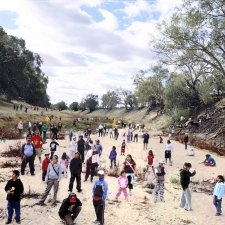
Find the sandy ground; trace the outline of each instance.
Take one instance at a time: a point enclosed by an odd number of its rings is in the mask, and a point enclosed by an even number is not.
[[[215,177],[219,174],[224,174],[224,157],[214,156],[217,161],[217,167],[213,168],[207,168],[200,163],[204,158],[206,151],[200,150],[196,150],[196,157],[191,157],[187,156],[182,144],[172,141],[174,147],[173,156],[173,166],[166,165],[166,178],[165,203],[159,202],[155,204],[151,195],[145,191],[149,190],[143,187],[146,182],[139,182],[135,184],[132,196],[130,196],[128,202],[124,201],[124,196],[121,195],[120,202],[116,203],[113,200],[117,191],[117,179],[113,177],[105,177],[109,184],[109,198],[106,202],[105,221],[105,225],[136,225],[140,224],[159,225],[163,224],[174,225],[180,225],[191,224],[202,225],[206,223],[210,225],[223,224],[225,216],[215,217],[215,209],[212,203],[212,196],[204,193],[193,193],[193,211],[189,212],[179,208],[179,201],[181,193],[180,185],[171,184],[171,178],[179,179],[179,171],[184,162],[191,162],[194,168],[197,172],[196,176],[191,180],[200,182],[204,179],[208,179]],[[53,209],[48,202],[45,207],[37,206],[33,206],[37,200],[33,199],[24,199],[20,202],[22,206],[21,213],[22,224],[37,225],[57,225],[62,223],[58,215],[58,211],[60,204]],[[91,191],[93,184],[89,181],[82,184],[83,193],[78,195],[83,204],[82,210],[76,221],[78,225],[90,225],[95,219],[95,215],[91,197]],[[35,166],[36,170],[36,174],[33,178],[29,173],[21,177],[26,192],[30,189],[41,194],[45,191],[46,184],[41,181],[41,167],[36,158]],[[138,143],[128,143],[127,153],[131,154],[136,162],[139,169],[143,167],[146,163],[144,159],[146,158],[147,152],[143,150],[142,141],[140,138]],[[108,137],[100,138],[103,148],[102,164],[109,168],[109,161],[108,156],[112,146],[115,145],[118,150],[123,138],[120,136],[117,141],[113,140]],[[154,150],[156,162],[164,156],[164,144],[159,144],[159,137],[151,137],[149,147]],[[67,193],[69,178],[62,178],[58,195],[58,200],[61,201],[67,197]],[[2,213],[6,215],[6,195],[4,191],[5,182],[0,182],[0,209],[4,209]],[[60,145],[56,153],[61,156],[64,151],[69,153],[69,140],[67,135],[66,140],[58,140]],[[8,146],[17,143],[15,141],[0,142],[0,152],[6,150]],[[9,180],[11,169],[7,168],[5,169],[1,168],[1,176],[6,176]],[[118,156],[120,166],[124,160],[124,156]],[[10,159],[0,157],[0,163]],[[45,150],[49,148],[49,139],[48,143],[44,145]],[[0,224],[4,224],[5,219],[0,219]],[[96,140],[97,136],[93,135],[91,139]],[[149,183],[153,177],[149,176]],[[84,174],[82,174],[82,182],[84,179]],[[23,143],[25,140],[19,140]],[[30,169],[27,167],[26,172]],[[121,135],[124,132],[120,131]]]

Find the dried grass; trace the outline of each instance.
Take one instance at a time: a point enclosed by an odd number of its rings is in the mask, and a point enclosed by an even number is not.
[[[1,127],[0,130],[0,139],[4,139],[2,140],[6,139],[11,140],[20,139],[22,138],[22,134],[20,134],[17,130],[9,128],[3,127]]]
[[[7,161],[5,162],[1,164],[0,163],[0,168],[15,168],[19,167],[19,165],[18,161],[12,162],[14,161]]]
[[[6,157],[20,157],[21,155],[21,149],[22,145],[21,147],[21,142],[17,142],[15,145],[11,146],[9,146],[8,150],[5,151],[1,153],[1,156]]]

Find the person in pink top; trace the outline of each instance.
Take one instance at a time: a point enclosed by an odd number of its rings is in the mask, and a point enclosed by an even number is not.
[[[60,163],[62,170],[62,175],[66,177],[67,177],[67,173],[70,160],[70,158],[66,153],[65,151],[62,155],[60,162]]]
[[[126,200],[128,200],[127,185],[128,187],[128,179],[127,179],[125,171],[121,171],[120,176],[118,179],[119,189],[117,194],[116,195],[115,200],[117,201],[119,196],[120,196],[123,191]]]

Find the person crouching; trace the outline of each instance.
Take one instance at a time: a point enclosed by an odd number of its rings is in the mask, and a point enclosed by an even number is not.
[[[73,225],[75,220],[79,214],[82,208],[82,204],[80,200],[77,198],[76,194],[73,193],[69,195],[68,198],[64,199],[62,203],[58,213],[60,218],[67,224],[65,225]]]

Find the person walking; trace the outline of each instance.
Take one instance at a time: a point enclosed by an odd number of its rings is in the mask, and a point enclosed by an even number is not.
[[[104,128],[102,124],[100,124],[98,128],[98,132],[100,138],[101,137],[103,136],[103,128]]]
[[[222,205],[222,199],[224,195],[225,191],[225,187],[224,178],[222,175],[218,175],[216,180],[217,182],[214,188],[213,195],[213,203],[216,208],[216,216],[220,216],[222,212],[221,207],[222,209],[221,203]]]
[[[80,153],[78,152],[76,152],[73,159],[71,160],[69,168],[70,168],[70,173],[71,175],[69,185],[68,192],[71,193],[72,193],[73,189],[73,185],[76,178],[77,187],[76,185],[77,190],[79,193],[82,192],[81,185],[81,180],[82,164],[82,160],[80,158]]]
[[[190,211],[192,210],[191,199],[191,192],[189,188],[190,181],[190,177],[194,176],[196,173],[195,169],[191,174],[190,169],[192,167],[191,163],[184,163],[183,169],[180,172],[180,181],[182,188],[183,189],[181,198],[180,207],[186,209],[184,210]]]
[[[46,143],[47,136],[48,126],[45,121],[44,123],[41,127],[42,135],[43,143]]]
[[[57,146],[59,146],[58,141],[57,143],[53,137],[52,140],[50,144],[50,150],[51,154],[50,159],[52,159],[52,158],[55,153],[57,149]]]
[[[32,136],[32,142],[34,146],[36,151],[36,156],[37,154],[40,164],[41,162],[41,157],[42,149],[43,141],[41,135],[40,137],[40,133],[38,129],[37,131],[36,129],[35,134],[36,135]]]
[[[168,140],[166,145],[165,146],[165,161],[167,164],[167,159],[169,159],[170,166],[172,166],[171,156],[172,154],[173,146],[170,140]]]
[[[5,190],[7,194],[7,202],[8,200],[7,206],[8,216],[7,220],[5,224],[9,224],[12,222],[12,218],[15,210],[15,219],[17,224],[21,224],[21,220],[20,215],[21,215],[20,206],[21,197],[24,191],[24,189],[23,184],[19,178],[20,173],[19,172],[18,170],[13,170],[12,172],[11,179],[7,183],[5,187]]]
[[[128,181],[129,194],[132,195],[133,184],[135,180],[137,172],[136,168],[136,164],[131,155],[129,153],[126,157],[124,164],[123,162],[123,166],[122,170],[124,170],[126,174]]]
[[[80,138],[77,143],[77,149],[80,154],[82,161],[83,164],[84,162],[84,156],[85,146],[85,142],[82,135],[81,134]]]
[[[30,171],[31,175],[34,176],[34,172],[35,170],[34,166],[34,162],[36,154],[36,151],[34,145],[32,143],[32,137],[31,135],[27,135],[26,139],[27,143],[23,144],[21,153],[22,153],[21,157],[22,157],[21,171],[21,175],[24,175],[25,171],[25,170],[27,163],[29,163]]]
[[[20,121],[17,126],[17,128],[20,134],[22,134],[23,129],[23,125],[22,121]]]
[[[127,179],[125,171],[121,171],[120,176],[118,179],[118,182],[119,188],[115,198],[116,202],[123,191],[126,200],[128,200],[127,185],[128,187],[128,179]]]
[[[70,157],[73,158],[75,153],[77,150],[77,144],[76,137],[73,137],[73,139],[70,143]]]
[[[60,163],[62,171],[62,176],[65,176],[67,178],[68,167],[70,162],[70,158],[66,153],[65,151],[62,155],[61,160],[60,158]]]
[[[93,205],[94,205],[96,217],[96,221],[93,222],[97,224],[99,225],[103,225],[104,223],[104,218],[105,202],[107,198],[108,194],[108,184],[104,179],[104,173],[103,169],[98,171],[99,179],[96,180],[92,190]]]
[[[52,202],[52,206],[56,206],[57,205],[56,200],[57,200],[57,196],[59,185],[60,180],[62,176],[62,173],[60,164],[58,162],[58,156],[56,155],[54,155],[52,161],[53,162],[49,164],[47,172],[45,182],[46,180],[47,186],[45,190],[45,191],[40,200],[40,201],[36,204],[41,206],[45,205],[44,202],[46,199],[53,186],[54,186],[54,193]]]
[[[121,145],[121,155],[123,155],[124,157],[125,153],[127,146],[125,141],[124,139]]]
[[[96,140],[96,150],[98,151],[99,157],[101,156],[103,149],[101,143],[100,145],[100,140]]]
[[[77,198],[76,194],[73,193],[69,195],[68,198],[64,199],[61,205],[58,213],[60,218],[64,221],[66,225],[75,225],[76,223],[74,222],[77,217],[79,214],[82,208],[82,204],[80,200],[80,199]]]
[[[164,202],[164,188],[165,190],[164,184],[165,180],[165,176],[166,172],[165,174],[164,162],[163,160],[159,160],[159,166],[155,168],[155,173],[156,177],[154,178],[156,178],[155,185],[153,193],[153,198],[155,203],[156,203],[158,199],[158,195],[159,193],[160,197],[161,202]]]
[[[116,159],[117,155],[116,148],[117,147],[113,146],[109,156],[110,162],[111,163],[110,167],[112,170],[113,166],[113,164],[115,168],[116,166]]]
[[[187,150],[188,142],[189,142],[189,138],[188,133],[185,133],[184,139],[183,139],[185,147],[185,150]]]

